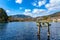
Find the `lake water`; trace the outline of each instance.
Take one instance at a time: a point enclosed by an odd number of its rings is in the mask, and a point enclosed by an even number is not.
[[[38,31],[38,27],[37,27],[35,22],[12,22],[8,23],[0,23],[0,40],[38,40],[39,38],[37,35]],[[50,30],[50,40],[60,40],[60,23],[59,22],[57,23],[51,23]],[[40,39],[43,40],[47,40],[48,36],[47,38],[47,31],[48,31],[47,27],[41,27],[40,30]]]

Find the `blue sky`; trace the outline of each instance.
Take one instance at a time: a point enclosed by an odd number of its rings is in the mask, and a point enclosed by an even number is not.
[[[8,15],[12,15],[21,14],[28,15],[34,17],[40,16],[47,15],[57,12],[59,12],[60,10],[60,0],[0,0],[0,8],[1,8],[5,9]]]

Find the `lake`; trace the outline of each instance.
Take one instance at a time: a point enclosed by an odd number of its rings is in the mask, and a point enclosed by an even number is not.
[[[37,28],[36,22],[12,22],[8,23],[0,23],[0,40],[38,40],[39,38],[37,35],[38,31],[38,26]],[[50,40],[60,40],[60,23],[58,22],[56,23],[49,23],[51,24],[50,29]],[[47,31],[48,31],[47,27],[41,27],[40,29],[40,39],[43,40],[47,40],[48,36],[47,38]]]

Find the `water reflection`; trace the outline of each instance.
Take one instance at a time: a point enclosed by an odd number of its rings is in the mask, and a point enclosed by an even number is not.
[[[7,25],[7,23],[0,23],[0,31],[3,31],[1,30],[6,29]]]
[[[6,31],[7,25],[7,23],[0,23],[0,40],[1,40],[2,37],[4,37]]]
[[[37,34],[38,40],[40,40],[40,27],[38,27],[38,33]]]
[[[40,40],[40,35],[37,35],[38,39],[39,40]]]

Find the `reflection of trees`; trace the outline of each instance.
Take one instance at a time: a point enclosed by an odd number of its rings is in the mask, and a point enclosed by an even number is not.
[[[7,23],[0,23],[0,30],[6,29]]]
[[[7,23],[0,23],[0,37],[4,36],[6,31]]]

